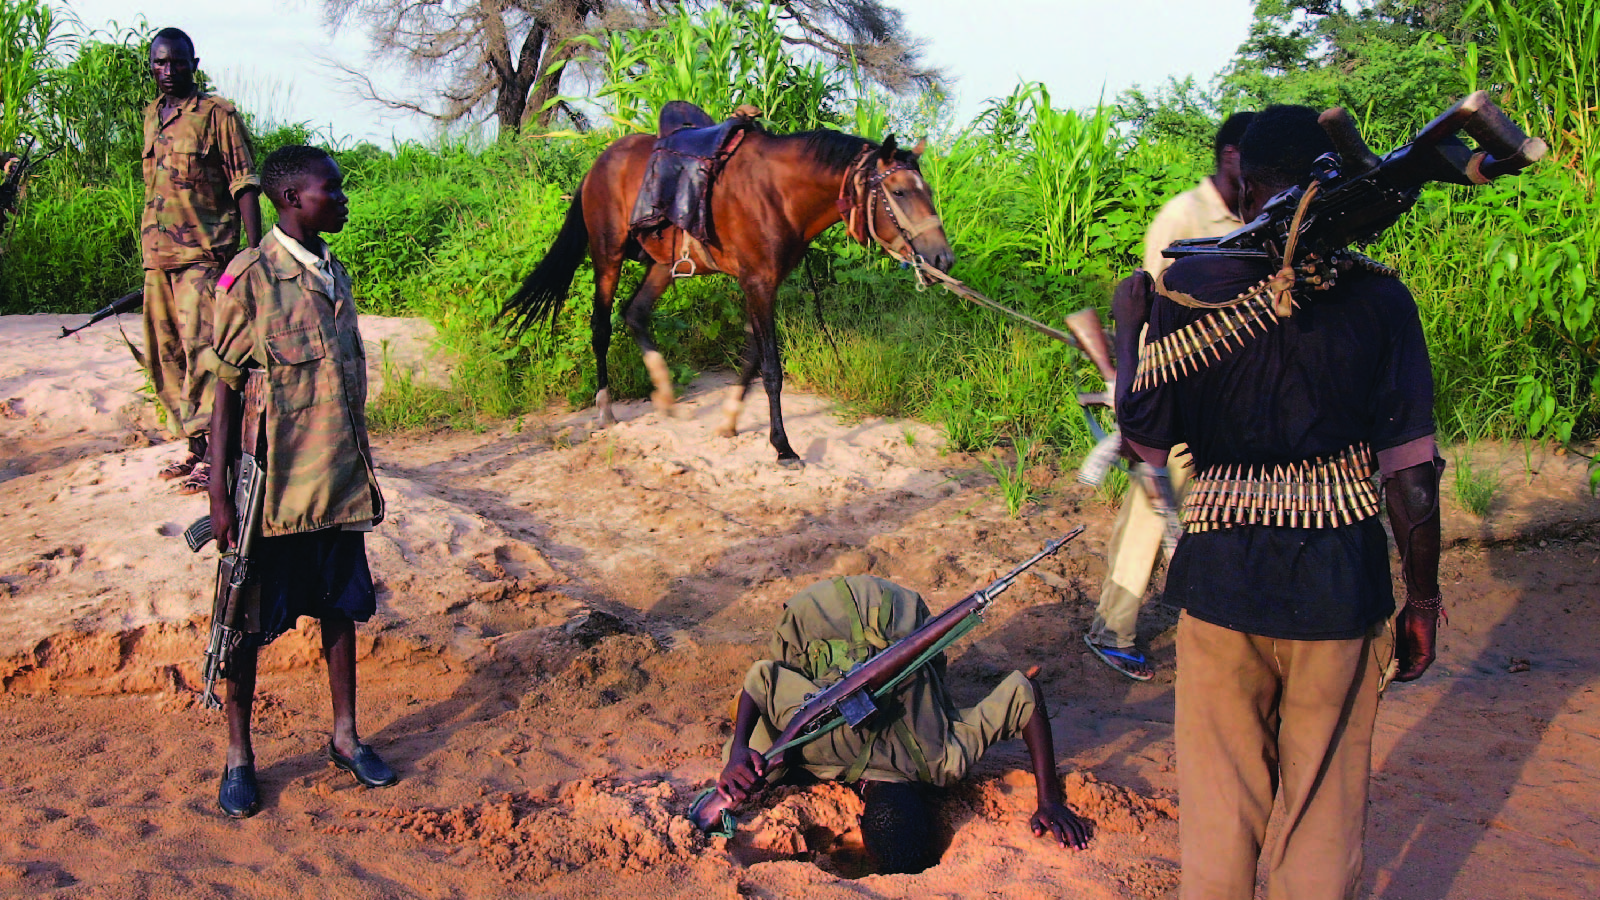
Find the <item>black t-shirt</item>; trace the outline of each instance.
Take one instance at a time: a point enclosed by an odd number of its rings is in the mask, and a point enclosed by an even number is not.
[[[1426,346],[1414,300],[1397,279],[1359,270],[1342,275],[1331,291],[1298,293],[1295,313],[1203,370],[1164,385],[1130,393],[1117,412],[1123,435],[1158,450],[1187,442],[1197,470],[1227,464],[1285,464],[1328,455],[1363,441],[1379,452],[1434,433],[1432,377]],[[1258,525],[1187,534],[1180,540],[1167,577],[1167,595],[1195,617],[1231,629],[1278,638],[1308,640],[1357,638],[1395,610],[1385,534],[1376,516],[1342,528],[1292,528]],[[1210,304],[1230,300],[1271,274],[1265,263],[1224,258],[1191,257],[1174,263],[1165,273],[1165,286]],[[1156,298],[1146,339],[1153,341],[1210,313]]]

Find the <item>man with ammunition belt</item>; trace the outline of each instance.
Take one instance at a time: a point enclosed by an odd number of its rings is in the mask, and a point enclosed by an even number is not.
[[[1361,875],[1371,743],[1378,697],[1396,655],[1400,682],[1420,677],[1434,659],[1439,531],[1431,369],[1415,303],[1395,274],[1359,257],[1329,290],[1281,292],[1277,261],[1223,256],[1181,258],[1164,273],[1153,301],[1147,291],[1119,291],[1116,304],[1118,371],[1130,373],[1116,408],[1123,438],[1145,461],[1161,466],[1174,444],[1189,444],[1197,474],[1184,507],[1185,532],[1170,564],[1166,595],[1185,610],[1178,625],[1177,738],[1184,899],[1246,900],[1253,897],[1258,859],[1265,863],[1269,898],[1353,898]],[[1274,106],[1259,113],[1240,141],[1240,212],[1247,223],[1281,190],[1308,184],[1315,159],[1334,149],[1314,110]],[[1394,600],[1375,472],[1380,473],[1404,574],[1407,602],[1390,632]],[[1267,821],[1276,801],[1282,804],[1283,825],[1266,848]]]

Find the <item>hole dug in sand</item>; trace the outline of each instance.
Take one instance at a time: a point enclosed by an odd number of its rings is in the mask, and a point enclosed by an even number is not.
[[[874,873],[874,864],[864,848],[860,825],[864,802],[856,791],[837,783],[825,782],[807,786],[779,786],[761,796],[762,808],[744,813],[738,831],[725,847],[735,862],[746,867],[783,860],[806,861],[839,878],[858,879]],[[928,799],[937,812],[936,848],[940,862],[995,841],[993,829],[1026,831],[1028,818],[1033,812],[1034,794],[1032,774],[1014,769],[997,778],[968,779],[944,790],[931,791]],[[1100,781],[1091,773],[1073,771],[1064,777],[1063,786],[1069,806],[1092,823],[1096,834],[1141,835],[1160,819],[1176,820],[1178,807],[1171,799],[1145,797],[1130,789]],[[1141,883],[1165,882],[1175,874],[1161,867],[1140,875]]]

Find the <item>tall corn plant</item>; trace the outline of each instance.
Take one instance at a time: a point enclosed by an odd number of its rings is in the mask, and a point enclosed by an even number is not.
[[[1019,265],[1061,274],[1083,270],[1098,249],[1092,240],[1101,217],[1117,202],[1118,143],[1109,108],[1102,105],[1086,113],[1051,108],[1049,91],[1040,83],[1021,84],[1010,96],[995,100],[955,138],[948,150],[923,165],[937,194],[946,229],[960,253],[992,259],[1006,269]]]
[[[8,0],[0,6],[0,151],[14,151],[28,138],[39,139],[48,119],[48,109],[44,96],[55,62],[55,55],[66,39],[59,29],[60,23],[52,9],[37,0]]]
[[[1514,384],[1512,410],[1531,434],[1565,441],[1594,431],[1600,419],[1600,318],[1600,199],[1595,194],[1600,175],[1600,59],[1600,0],[1478,0],[1467,12],[1486,14],[1496,29],[1495,72],[1507,108],[1527,120],[1531,132],[1546,138],[1565,173],[1523,174],[1518,180],[1533,190],[1498,209],[1500,227],[1484,252],[1489,297],[1509,310],[1524,338],[1551,335],[1556,341],[1544,364],[1523,372]]]
[[[1594,143],[1600,138],[1600,0],[1477,0],[1467,15],[1485,11],[1496,27],[1498,44],[1496,50],[1497,73],[1503,80],[1503,97],[1511,108],[1526,117],[1537,133],[1553,143],[1556,157],[1583,175],[1592,192],[1600,175],[1600,152]]]
[[[1037,223],[1034,232],[1039,262],[1047,267],[1078,271],[1089,262],[1091,227],[1115,201],[1118,140],[1112,129],[1111,109],[1102,104],[1090,113],[1054,109],[1050,104],[1049,91],[1040,83],[1025,87],[1031,118],[1027,131],[1027,145],[1030,151],[1027,169],[1028,185],[1036,203]]]
[[[46,92],[53,129],[62,152],[59,158],[62,174],[81,184],[102,184],[116,181],[138,169],[142,148],[143,106],[152,93],[145,48],[150,38],[149,27],[128,27],[115,31],[93,32],[77,40],[73,58],[55,71]]]
[[[611,117],[618,126],[634,132],[654,132],[659,109],[672,100],[690,100],[703,108],[715,119],[727,117],[739,104],[754,104],[779,131],[808,130],[823,126],[833,118],[831,110],[843,87],[842,74],[818,60],[801,60],[790,53],[771,4],[713,6],[698,14],[682,8],[658,27],[613,32],[604,51],[605,84],[597,96],[612,106]],[[598,47],[596,38],[581,38]]]

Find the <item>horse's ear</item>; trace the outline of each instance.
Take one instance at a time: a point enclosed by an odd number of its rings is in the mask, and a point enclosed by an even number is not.
[[[891,133],[885,139],[879,150],[879,156],[886,161],[894,158],[897,148],[895,136]]]
[[[920,138],[911,150],[912,155],[915,157],[919,157],[925,152],[927,144],[927,140],[925,136]]]

